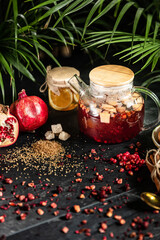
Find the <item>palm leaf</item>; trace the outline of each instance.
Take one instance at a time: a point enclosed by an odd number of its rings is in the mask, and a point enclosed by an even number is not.
[[[157,37],[158,33],[158,32],[160,25],[160,23],[158,22],[156,22],[155,25],[154,33],[153,38],[153,42],[154,44]]]
[[[137,28],[138,23],[141,16],[144,10],[144,8],[138,8],[135,16],[134,21],[132,35],[132,42],[131,47],[133,47],[133,42]]]
[[[0,62],[3,67],[8,73],[13,80],[14,78],[14,77],[10,67],[8,63],[8,62],[0,52]]]
[[[0,71],[0,84],[2,95],[3,103],[5,103],[5,96],[4,85],[2,75]]]
[[[134,3],[135,2],[129,2],[127,3],[126,3],[120,12],[118,16],[114,26],[113,29],[111,36],[110,41],[111,42],[116,30],[117,30],[117,28],[120,22],[124,15],[128,10]],[[110,44],[109,43],[107,49],[106,54],[107,54]]]
[[[147,16],[146,29],[145,36],[144,47],[146,43],[146,41],[147,41],[151,26],[153,16],[149,14]]]

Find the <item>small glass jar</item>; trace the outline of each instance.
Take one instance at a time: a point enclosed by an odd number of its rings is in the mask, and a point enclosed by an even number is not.
[[[144,118],[144,100],[139,92],[147,94],[154,100],[157,105],[158,109],[158,118],[156,124],[160,118],[160,105],[158,97],[154,93],[147,89],[142,87],[134,87],[133,84],[134,74],[132,70],[126,67],[121,66],[117,65],[103,65],[92,70],[89,75],[90,79],[90,86],[87,86],[79,77],[75,76],[71,79],[70,79],[69,83],[79,91],[80,99],[79,98],[78,118],[80,130],[84,134],[98,142],[111,143],[118,143],[126,141],[131,139],[137,135],[141,130],[144,130],[143,122]],[[76,87],[78,83],[79,88]],[[74,83],[76,78],[76,84]],[[153,127],[153,124],[149,126]]]
[[[49,103],[52,108],[56,110],[63,111],[67,111],[75,109],[78,105],[79,96],[77,92],[68,84],[68,80],[75,74],[79,76],[80,72],[76,69],[72,67],[62,66],[64,67],[57,67],[53,68],[52,70],[50,66],[48,67],[47,68],[47,73],[46,80],[48,87],[48,93]]]

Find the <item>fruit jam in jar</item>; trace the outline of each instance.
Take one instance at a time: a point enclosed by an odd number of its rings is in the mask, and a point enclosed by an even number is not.
[[[89,137],[93,139],[98,142],[109,143],[118,143],[130,140],[138,134],[142,130],[144,117],[144,101],[140,93],[136,92],[133,87],[133,78],[134,74],[131,70],[125,67],[113,65],[97,67],[90,72],[90,94],[82,94],[79,103],[78,118],[80,131]]]
[[[76,93],[68,83],[68,80],[75,74],[80,75],[80,72],[75,68],[66,66],[60,67],[56,67],[52,69],[51,70],[51,66],[47,66],[47,71],[46,82],[48,86],[48,93],[49,103],[52,108],[59,111],[67,111],[75,109],[78,105],[79,96],[77,92]]]

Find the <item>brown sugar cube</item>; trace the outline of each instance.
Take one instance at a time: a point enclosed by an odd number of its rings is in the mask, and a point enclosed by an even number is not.
[[[59,134],[58,138],[63,141],[65,141],[70,138],[70,134],[66,133],[68,132],[63,131]]]
[[[114,113],[118,112],[117,111],[116,108],[112,108],[114,109],[109,109],[109,112]]]
[[[109,115],[108,111],[104,111],[100,113],[100,121],[103,123],[110,123],[110,113]]]
[[[52,132],[56,134],[58,134],[62,132],[62,125],[60,124],[53,124],[55,125],[51,125]]]
[[[141,111],[143,107],[143,104],[141,103],[137,103],[139,104],[135,104],[131,107],[133,107],[133,110],[137,111]]]
[[[51,140],[55,138],[55,134],[51,131],[47,131],[45,134],[45,138],[48,140]]]
[[[111,109],[115,109],[115,107],[111,105],[107,104],[102,104],[102,106],[101,107],[106,110],[110,111]]]
[[[125,112],[126,108],[127,107],[123,106],[121,107],[117,107],[117,111],[120,113],[121,113]]]
[[[132,96],[135,100],[136,99],[140,97],[139,93],[135,92],[134,92]]]
[[[109,105],[116,106],[117,106],[118,102],[117,104],[117,101],[111,100],[109,100],[107,101]]]

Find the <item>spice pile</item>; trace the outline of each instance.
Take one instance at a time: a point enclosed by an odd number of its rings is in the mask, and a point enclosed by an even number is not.
[[[8,151],[7,155],[3,156],[2,157],[3,162],[6,164],[5,168],[6,172],[10,172],[9,171],[14,168],[17,168],[17,172],[19,168],[19,167],[23,166],[23,177],[29,168],[30,169],[38,171],[39,176],[46,174],[46,175],[50,175],[54,172],[55,174],[57,170],[62,170],[63,165],[61,163],[62,160],[65,161],[64,159],[65,151],[64,147],[59,143],[55,141],[41,140],[40,140],[29,145],[26,144],[21,147],[17,147]]]

